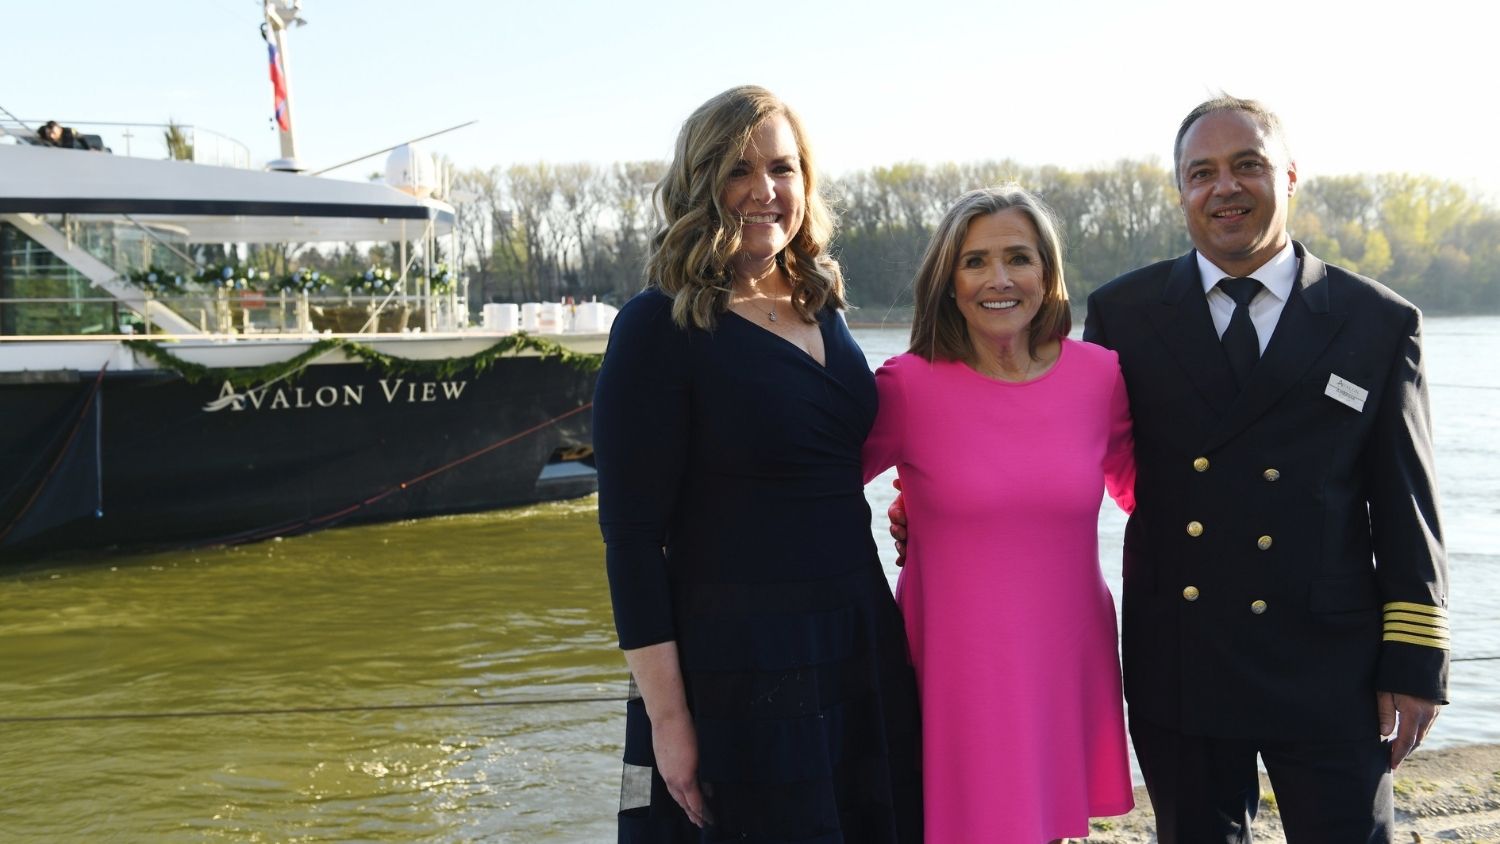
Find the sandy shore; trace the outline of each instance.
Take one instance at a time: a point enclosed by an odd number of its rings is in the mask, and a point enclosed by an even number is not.
[[[1495,844],[1500,841],[1500,745],[1474,745],[1435,750],[1422,750],[1407,760],[1395,774],[1396,842],[1403,844],[1410,842],[1464,842],[1468,844]],[[1155,842],[1154,821],[1144,787],[1136,789],[1136,810],[1125,816],[1093,820],[1089,844],[1146,844]],[[1269,783],[1262,777],[1262,802],[1253,830],[1256,844],[1286,844]]]

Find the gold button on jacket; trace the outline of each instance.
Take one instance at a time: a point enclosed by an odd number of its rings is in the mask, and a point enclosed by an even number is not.
[[[1273,541],[1272,537],[1268,535],[1263,535],[1257,539],[1257,547],[1263,551],[1270,549],[1272,547]]]
[[[1200,456],[1193,461],[1193,468],[1198,472],[1206,472],[1210,464],[1208,458]]]
[[[1263,600],[1256,600],[1250,605],[1251,612],[1258,615],[1264,613],[1267,608],[1267,603]]]
[[[1197,521],[1190,521],[1185,528],[1189,536],[1194,537],[1201,536],[1204,531],[1203,525]]]
[[[1196,601],[1199,597],[1200,593],[1197,587],[1193,586],[1187,586],[1182,593],[1183,597],[1188,601]]]
[[[1271,482],[1277,481],[1281,476],[1279,471],[1274,468],[1266,468],[1263,473],[1263,477],[1266,481]]]

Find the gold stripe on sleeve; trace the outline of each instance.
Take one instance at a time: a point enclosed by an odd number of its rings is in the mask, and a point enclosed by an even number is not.
[[[1383,605],[1384,612],[1388,614],[1394,612],[1409,612],[1422,614],[1446,621],[1449,615],[1445,608],[1430,605],[1408,602],[1388,602]]]
[[[1443,642],[1445,645],[1449,640],[1449,635],[1446,630],[1434,628],[1429,626],[1404,624],[1395,624],[1387,622],[1383,629],[1386,634],[1395,633],[1403,633]]]
[[[1436,620],[1430,616],[1420,614],[1399,612],[1387,612],[1384,616],[1384,623],[1388,626],[1394,623],[1406,623],[1439,629],[1446,631],[1448,627],[1446,620]]]
[[[1428,647],[1446,651],[1450,649],[1447,638],[1438,639],[1387,630],[1383,636],[1383,641],[1392,642],[1399,642]]]

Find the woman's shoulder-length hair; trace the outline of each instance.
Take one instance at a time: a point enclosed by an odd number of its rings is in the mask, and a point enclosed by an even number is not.
[[[646,283],[673,298],[673,319],[678,326],[712,330],[729,303],[733,261],[741,246],[740,221],[722,206],[722,198],[731,173],[744,154],[754,132],[765,120],[781,114],[788,122],[796,139],[805,193],[804,222],[777,259],[793,287],[792,306],[803,319],[811,323],[824,307],[846,308],[842,273],[838,264],[827,252],[836,228],[835,219],[819,187],[813,152],[798,116],[774,94],[757,86],[737,86],[710,99],[693,112],[681,127],[668,171],[655,188],[654,197],[663,222],[653,236],[645,267]]]
[[[1065,337],[1072,328],[1072,319],[1064,274],[1063,245],[1054,213],[1038,196],[1014,183],[969,191],[958,198],[945,213],[928,244],[913,283],[915,305],[909,352],[927,360],[972,361],[974,351],[965,319],[950,292],[958,255],[973,219],[1014,208],[1026,215],[1036,229],[1043,272],[1043,300],[1029,327],[1028,352],[1034,359],[1041,344]]]

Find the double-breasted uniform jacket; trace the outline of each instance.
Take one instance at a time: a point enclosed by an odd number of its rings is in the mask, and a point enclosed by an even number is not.
[[[1446,702],[1448,647],[1446,566],[1439,525],[1418,309],[1372,280],[1326,264],[1295,243],[1300,271],[1275,330],[1243,391],[1237,387],[1207,306],[1194,253],[1125,274],[1089,296],[1085,338],[1117,351],[1129,393],[1137,458],[1136,508],[1127,526],[1124,548],[1123,623],[1124,680],[1131,716],[1196,735],[1256,739],[1366,738],[1378,734],[1374,691],[1400,692]]]

